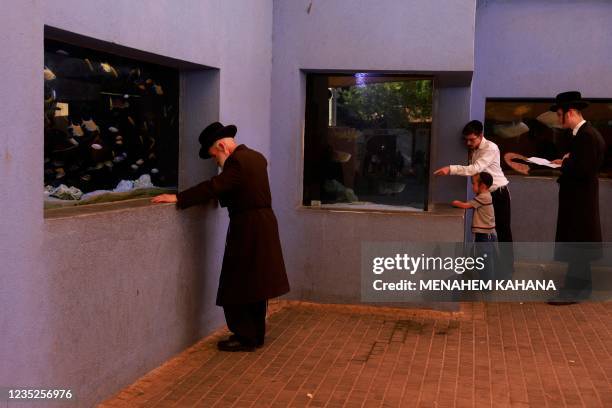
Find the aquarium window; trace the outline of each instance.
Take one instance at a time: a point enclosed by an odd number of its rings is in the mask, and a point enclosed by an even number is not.
[[[549,110],[555,99],[539,98],[493,98],[486,100],[484,129],[485,137],[495,142],[499,147],[502,159],[502,169],[508,174],[531,176],[556,177],[560,175],[560,169],[547,166],[544,160],[536,163],[537,159],[544,159],[548,161],[562,158],[568,151],[572,135],[571,130],[562,128],[556,113]],[[592,124],[602,135],[607,145],[607,152],[599,176],[603,178],[612,178],[612,99],[587,99],[589,106],[582,111],[584,118]]]
[[[428,181],[432,115],[433,82],[431,78],[417,78],[413,76],[357,72],[349,74],[306,73],[306,101],[304,147],[303,205],[311,207],[394,208],[426,209],[428,190]]]
[[[44,45],[44,192],[45,208],[52,208],[115,201],[177,191],[179,129],[179,70],[52,40],[46,39]]]

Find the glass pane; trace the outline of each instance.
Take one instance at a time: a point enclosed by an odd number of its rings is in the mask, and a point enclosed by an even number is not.
[[[50,40],[45,40],[44,65],[44,162],[45,208],[50,208],[129,198],[175,190],[177,185],[178,145],[179,75],[177,70],[107,54]]]
[[[557,117],[556,113],[548,111],[555,99],[488,99],[486,103],[485,124],[485,136],[493,141],[499,146],[502,158],[502,167],[506,174],[555,177],[560,175],[560,170],[533,163],[527,160],[534,157],[552,160],[561,158],[569,149],[569,143],[571,139],[571,130],[562,128]],[[612,100],[607,99],[589,100],[590,105],[582,111],[584,118],[592,123],[595,128],[601,133],[607,145],[608,150],[602,167],[600,171],[600,177],[612,178]]]
[[[358,73],[353,75],[331,75],[311,74],[307,75],[307,100],[304,157],[304,205],[361,205],[365,206],[386,205],[424,209],[426,205],[432,113],[432,80],[412,77]]]

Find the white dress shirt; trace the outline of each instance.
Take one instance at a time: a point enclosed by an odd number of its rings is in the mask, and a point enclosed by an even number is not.
[[[586,124],[586,120],[583,120],[577,124],[572,130],[573,137],[574,136],[576,136],[578,131],[579,131],[580,128],[585,122]]]
[[[500,163],[500,152],[498,146],[493,142],[488,140],[483,136],[478,148],[473,151],[469,165],[465,166],[457,165],[450,165],[450,175],[472,176],[484,171],[492,175],[493,179],[493,183],[490,189],[491,192],[503,186],[506,186],[509,182],[502,171]]]

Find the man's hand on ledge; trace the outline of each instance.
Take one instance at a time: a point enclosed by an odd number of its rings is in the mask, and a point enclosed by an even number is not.
[[[162,194],[154,197],[151,200],[152,203],[176,203],[177,201],[177,196],[174,194]]]

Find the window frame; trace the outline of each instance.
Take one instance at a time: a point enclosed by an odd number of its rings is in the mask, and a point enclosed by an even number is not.
[[[484,104],[484,114],[483,123],[485,130],[485,136],[499,145],[500,144],[496,139],[500,137],[498,135],[494,139],[486,135],[491,133],[486,131],[489,124],[487,120],[487,105],[489,102],[506,103],[520,103],[524,104],[543,103],[552,106],[555,101],[554,97],[485,97]],[[526,178],[534,178],[534,177],[551,179],[556,178],[559,176],[552,168],[548,173],[532,174],[525,175],[512,170],[507,169],[503,157],[506,152],[502,151],[502,146],[500,146],[500,158],[503,171],[511,171],[507,176]],[[612,98],[584,98],[584,100],[590,103],[605,103],[612,106]],[[611,176],[601,176],[601,170],[597,177],[601,180],[612,180],[612,169],[608,173]],[[587,113],[585,117],[586,121],[592,122]],[[609,118],[612,120],[612,110]],[[565,129],[565,132],[572,132],[568,129]],[[609,152],[611,146],[607,146]],[[520,151],[516,153],[522,154]]]
[[[41,46],[44,54],[44,41],[49,40],[65,43],[72,46],[84,48],[146,63],[159,65],[177,70],[179,77],[178,145],[177,170],[178,177],[177,184],[178,190],[193,183],[191,174],[184,169],[202,168],[199,158],[185,155],[193,149],[192,143],[198,143],[185,136],[194,132],[194,128],[201,129],[205,124],[219,119],[220,99],[220,69],[216,67],[203,65],[199,63],[178,59],[102,40],[51,26],[45,24],[43,39]],[[145,206],[154,206],[158,204],[150,204],[150,198],[132,198],[114,201],[72,206],[61,208],[43,209],[43,219],[70,218],[86,215],[90,216],[100,213],[118,210],[139,210]],[[187,115],[197,107],[198,113],[203,103],[209,108],[206,112],[201,112],[198,117],[188,118]],[[204,173],[213,175],[214,169],[204,168]],[[41,166],[44,159],[41,154],[40,159]],[[41,89],[45,86],[41,80]],[[41,135],[41,146],[44,141]],[[196,87],[195,91],[188,90]],[[188,86],[192,83],[197,86]]]
[[[300,154],[301,158],[299,172],[300,183],[299,198],[297,209],[331,212],[354,213],[360,213],[369,214],[373,213],[390,214],[420,214],[429,212],[433,209],[432,200],[432,181],[430,167],[433,162],[434,154],[433,150],[437,129],[437,76],[432,74],[400,71],[354,70],[338,70],[300,69],[301,74],[302,118]],[[423,209],[419,210],[412,207],[399,205],[371,203],[358,205],[347,203],[323,204],[313,206],[304,204],[305,194],[306,139],[306,115],[308,103],[308,76],[313,75],[326,77],[335,76],[353,76],[358,73],[366,73],[371,76],[388,77],[400,77],[413,80],[430,80],[432,88],[430,133],[427,147],[428,151],[425,156],[427,172],[425,170]]]

